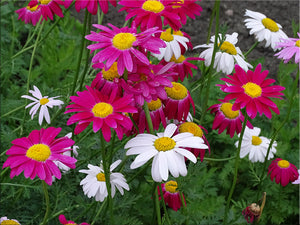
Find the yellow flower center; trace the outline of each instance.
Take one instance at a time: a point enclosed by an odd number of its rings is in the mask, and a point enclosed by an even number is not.
[[[239,110],[233,111],[232,109],[232,105],[234,104],[228,103],[223,103],[220,108],[220,109],[223,113],[225,117],[230,119],[234,119],[239,116]]]
[[[300,39],[296,41],[295,46],[299,47],[300,49]]]
[[[13,220],[5,220],[1,222],[0,225],[19,225],[21,224]]]
[[[148,0],[143,3],[142,7],[144,10],[156,13],[159,13],[164,10],[165,7],[164,6],[162,3],[156,0]]]
[[[172,62],[178,63],[182,63],[185,59],[185,58],[182,54],[177,60],[174,55],[173,55],[171,59],[169,60]]]
[[[25,8],[29,10],[32,12],[36,11],[38,7],[38,5],[32,7],[28,6]]]
[[[168,137],[162,137],[157,139],[156,139],[154,143],[154,147],[159,151],[167,151],[173,149],[175,147],[176,143],[172,138]]]
[[[262,93],[262,90],[260,86],[254,83],[250,82],[249,82],[241,87],[245,88],[244,89],[245,93],[249,96],[253,98],[260,97]]]
[[[261,138],[257,136],[252,136],[252,145],[253,145],[257,146],[261,144],[262,142]]]
[[[170,42],[174,40],[174,38],[171,32],[171,28],[168,28],[167,30],[161,33],[160,38],[161,39],[167,42]]]
[[[114,47],[115,47],[120,50],[125,50],[131,48],[133,43],[134,42],[136,41],[136,37],[133,34],[129,33],[119,33],[114,36],[112,42]]]
[[[281,161],[277,161],[279,162],[277,163],[279,167],[283,168],[287,168],[291,165],[290,164],[287,160],[279,160]]]
[[[105,182],[105,174],[103,173],[98,173],[96,176],[97,180],[101,182]]]
[[[262,20],[262,24],[264,25],[266,29],[268,29],[273,32],[277,32],[279,29],[278,24],[277,26],[276,22],[269,18],[265,18],[263,19]]]
[[[187,95],[187,91],[186,87],[181,84],[176,82],[172,82],[173,86],[172,88],[166,87],[165,88],[166,92],[168,96],[169,97],[173,99],[178,100],[184,99]]]
[[[40,104],[43,105],[47,104],[49,101],[49,99],[47,98],[44,98],[40,99]]]
[[[175,9],[176,8],[181,8],[181,4],[182,6],[184,4],[184,0],[176,0],[178,1],[174,1],[174,3],[178,4],[171,7]]]
[[[148,105],[148,107],[150,111],[154,111],[160,108],[162,104],[161,105],[161,101],[158,97],[157,100],[151,100],[151,102],[146,104]]]
[[[224,41],[220,47],[220,50],[227,53],[232,55],[236,55],[237,53],[237,51],[234,45],[231,43],[227,41]]]
[[[182,133],[187,132],[191,133],[195,136],[201,137],[203,136],[203,132],[202,130],[196,123],[192,122],[184,122],[186,123],[182,123],[179,127],[179,132]]]
[[[165,188],[167,192],[174,193],[178,192],[177,189],[178,186],[176,181],[169,181],[165,183]]]
[[[45,5],[52,1],[53,0],[39,0],[40,3]]]
[[[34,160],[41,162],[43,162],[47,160],[51,154],[51,150],[50,150],[49,146],[48,146],[44,144],[35,144],[28,149],[26,153],[26,156]]]
[[[113,78],[118,78],[121,76],[118,74],[117,67],[117,62],[114,62],[110,68],[106,71],[105,69],[102,69],[102,75],[105,80],[112,81],[115,79]]]
[[[173,34],[176,35],[180,36],[184,36],[182,32],[179,30],[177,31],[173,31]],[[169,27],[169,29],[170,29],[170,28]]]
[[[93,108],[92,111],[95,117],[97,117],[104,118],[113,113],[113,109],[112,105],[109,104],[104,102],[99,102],[101,103],[97,103]]]

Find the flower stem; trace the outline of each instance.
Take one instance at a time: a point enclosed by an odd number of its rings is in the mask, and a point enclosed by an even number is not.
[[[240,153],[242,141],[244,134],[244,133],[248,119],[248,115],[246,113],[244,119],[242,128],[239,139],[237,152],[236,155],[235,166],[235,170],[234,177],[231,189],[230,190],[226,205],[224,216],[224,224],[227,224],[227,219],[228,215],[229,207],[231,200],[236,184],[238,171],[240,160]]]
[[[103,201],[101,206],[93,220],[91,224],[92,225],[94,225],[96,221],[96,220],[104,208],[105,208],[106,204],[107,200],[106,202],[107,199],[103,199],[105,200]]]
[[[245,59],[248,55],[249,54],[253,51],[253,50],[259,43],[257,40],[252,46],[244,55]]]
[[[233,159],[235,159],[237,157],[235,156],[227,158],[216,159],[218,158],[212,158],[204,157],[205,160],[210,161],[227,161]]]
[[[157,224],[159,225],[163,224],[161,222],[161,220],[160,206],[159,199],[157,185],[156,181],[154,184],[154,188],[155,202],[155,207],[157,220]]]
[[[163,205],[163,207],[165,215],[167,222],[167,223],[171,225],[171,224],[168,214],[165,201],[164,198],[162,189],[161,184],[157,185],[159,186],[161,198]]]
[[[47,221],[50,210],[50,205],[49,196],[48,192],[47,185],[43,179],[42,184],[42,185],[45,197],[46,210],[43,221],[41,224],[41,225],[45,225]]]
[[[154,134],[153,126],[151,118],[150,113],[147,102],[145,100],[143,107],[145,114],[149,129],[150,133],[153,134]]]

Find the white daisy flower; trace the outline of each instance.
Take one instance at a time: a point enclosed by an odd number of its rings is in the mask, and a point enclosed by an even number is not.
[[[245,16],[251,17],[244,20],[245,24],[248,29],[250,29],[250,35],[254,34],[254,35],[258,42],[266,41],[265,47],[271,46],[271,47],[274,51],[278,48],[275,47],[277,42],[281,42],[281,39],[288,39],[287,35],[281,30],[282,26],[271,19],[266,17],[263,13],[255,12],[250,10],[246,10]]]
[[[55,106],[59,106],[60,109],[61,107],[61,105],[65,103],[64,102],[60,100],[56,100],[54,99],[59,97],[61,96],[52,97],[48,98],[48,96],[45,96],[43,97],[39,89],[35,86],[33,86],[34,88],[34,90],[29,90],[29,94],[30,93],[34,96],[32,97],[27,95],[23,95],[20,97],[28,99],[34,101],[25,107],[26,108],[33,106],[30,111],[29,113],[31,116],[31,120],[37,112],[41,105],[41,108],[39,114],[39,124],[41,125],[44,118],[49,125],[50,123],[50,119],[49,112],[47,107],[53,108],[51,107]]]
[[[160,54],[154,54],[152,55],[160,60],[164,58],[164,60],[169,63],[173,55],[177,60],[181,55],[181,49],[180,45],[182,45],[187,51],[188,47],[187,44],[189,41],[189,39],[183,36],[182,32],[180,31],[173,31],[173,33],[170,32],[172,32],[171,28],[168,28],[167,30],[161,33],[160,38],[161,39],[165,42],[166,46],[165,48],[160,48]]]
[[[221,71],[226,74],[231,74],[234,68],[234,65],[237,64],[241,67],[247,72],[248,68],[252,68],[252,65],[251,65],[244,60],[244,57],[242,52],[239,47],[234,46],[238,41],[238,35],[235,31],[232,35],[227,34],[226,33],[224,42],[219,46],[219,50],[216,52],[214,64],[214,68],[219,72]],[[210,40],[212,43],[195,46],[194,49],[199,48],[209,48],[207,49],[201,53],[199,57],[205,59],[205,65],[208,66],[211,64],[214,46],[215,36],[212,36]],[[219,40],[223,39],[222,38],[222,34],[219,34]],[[220,43],[217,44],[220,45]]]
[[[126,155],[138,155],[135,159],[130,166],[131,170],[142,166],[153,157],[151,173],[154,181],[159,182],[168,180],[168,174],[169,170],[173,177],[178,177],[179,175],[186,176],[187,174],[187,170],[185,162],[185,157],[194,163],[196,163],[197,160],[193,153],[188,150],[184,149],[186,147],[190,148],[203,149],[208,149],[208,146],[204,144],[204,142],[202,138],[194,136],[192,133],[187,132],[178,134],[173,136],[178,127],[174,124],[169,124],[165,129],[164,133],[157,133],[157,135],[147,134],[139,134],[135,137],[127,142],[124,149],[129,149],[126,153]]]
[[[79,172],[87,174],[87,175],[80,183],[83,187],[84,194],[85,193],[89,198],[94,197],[96,201],[98,201],[102,202],[108,195],[105,179],[105,176],[103,168],[101,163],[100,167],[89,164],[88,165],[89,170],[79,170]],[[111,164],[110,169],[110,176],[111,192],[111,196],[114,197],[117,188],[122,195],[124,194],[124,189],[128,191],[129,191],[129,187],[123,174],[119,173],[115,173],[111,172],[121,163],[121,160],[118,160]]]
[[[249,154],[249,160],[254,163],[255,162],[259,162],[263,163],[267,154],[267,150],[271,140],[266,138],[266,137],[259,136],[261,130],[257,126],[252,129],[246,127],[242,141],[241,146],[240,154],[240,158],[244,158],[245,156]],[[269,153],[268,160],[274,157],[274,155],[276,152],[276,148],[275,148],[277,145],[276,141],[275,141],[272,146]],[[238,147],[238,142],[236,142],[234,146]]]
[[[1,224],[5,225],[3,224],[11,225],[22,225],[19,223],[20,222],[14,219],[9,219],[6,217],[1,217],[0,220],[0,224]]]

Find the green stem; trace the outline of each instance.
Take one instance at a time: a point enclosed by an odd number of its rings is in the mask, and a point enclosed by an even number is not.
[[[145,100],[143,107],[145,114],[146,118],[150,133],[153,134],[154,134],[153,126],[151,118],[150,113],[147,102]]]
[[[204,160],[213,161],[220,161],[218,162],[223,161],[227,161],[233,159],[237,158],[235,157],[237,156],[232,156],[234,157],[224,158],[219,159],[213,158],[204,157]]]
[[[245,59],[248,55],[249,54],[253,51],[253,50],[259,43],[257,40],[252,46],[244,55]]]
[[[48,192],[47,185],[44,180],[43,182],[42,180],[42,184],[45,197],[46,210],[43,221],[41,224],[41,225],[45,225],[47,222],[48,216],[50,212],[50,205],[49,196]]]
[[[207,35],[207,39],[206,44],[209,44],[211,32],[212,25],[214,17],[216,12],[216,8],[214,7],[212,12],[210,16],[209,26]]]
[[[104,200],[101,206],[93,220],[91,224],[92,225],[94,225],[96,221],[96,220],[102,211],[105,207],[106,205],[107,199],[104,199]]]
[[[171,225],[170,218],[169,220],[168,212],[166,206],[165,199],[164,201],[163,191],[161,185],[162,184],[159,184],[160,192],[161,199],[163,204],[162,203],[164,211],[166,219],[168,224]]]
[[[161,219],[160,206],[159,199],[157,185],[156,181],[154,184],[155,187],[154,192],[155,197],[154,195],[155,199],[155,208],[157,220],[157,224],[159,225],[163,224],[161,223]]]
[[[3,118],[17,111],[18,111],[26,106],[27,105],[23,105],[21,106],[20,106],[2,115],[0,118]]]
[[[145,172],[146,169],[149,168],[150,164],[151,166],[152,161],[148,161],[143,167],[143,168],[138,171],[138,172],[133,175],[135,176],[133,176],[129,179],[127,181],[128,184],[132,182],[135,178],[144,172]]]
[[[242,141],[244,134],[244,133],[248,119],[248,115],[246,113],[245,116],[242,128],[239,139],[237,153],[236,152],[235,168],[234,177],[231,189],[227,200],[224,216],[224,224],[227,224],[227,219],[228,215],[229,207],[231,200],[236,184],[237,179],[238,171],[240,160],[240,153]]]

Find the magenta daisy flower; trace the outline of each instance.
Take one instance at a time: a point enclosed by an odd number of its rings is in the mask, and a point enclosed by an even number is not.
[[[215,114],[215,118],[213,122],[212,129],[214,130],[218,130],[218,134],[221,134],[226,128],[227,130],[226,134],[229,134],[231,138],[233,137],[235,133],[238,134],[240,133],[242,128],[242,124],[244,120],[244,116],[242,114],[240,110],[232,110],[232,108],[233,104],[229,102],[222,100],[218,100],[222,102],[223,103],[215,104],[208,108],[208,110],[211,110],[210,114]],[[248,121],[247,122],[247,126],[252,129],[253,128],[252,124]]]
[[[134,21],[138,27],[140,25],[141,30],[143,31],[153,27],[157,27],[162,30],[162,17],[164,22],[163,21],[164,26],[169,25],[172,29],[177,30],[181,27],[180,19],[176,12],[173,12],[171,2],[170,0],[121,0],[118,4],[125,6],[119,10],[121,11],[125,10],[128,13],[125,19],[128,20],[134,17]]]
[[[60,4],[61,5],[65,6],[65,3],[61,0],[39,0],[40,4],[41,12],[43,16],[43,19],[48,20],[48,16],[52,21],[54,15],[58,15],[59,17],[63,17],[62,9],[60,8]]]
[[[277,85],[269,86],[276,81],[273,79],[265,79],[267,76],[269,71],[267,70],[261,72],[262,67],[259,63],[253,72],[249,70],[246,72],[238,65],[235,66],[235,70],[236,72],[232,75],[227,75],[227,78],[220,78],[227,83],[222,85],[216,85],[220,86],[222,91],[229,93],[224,99],[226,101],[236,99],[231,109],[235,111],[246,107],[246,111],[250,118],[255,118],[258,111],[260,115],[265,114],[267,118],[272,118],[271,110],[278,114],[279,114],[279,110],[277,106],[274,102],[270,100],[270,97],[283,99],[279,96],[285,95],[279,92],[286,88]]]
[[[133,70],[133,66],[138,60],[144,64],[149,65],[149,61],[145,53],[137,49],[137,47],[147,50],[153,53],[159,53],[159,48],[165,47],[165,43],[160,39],[153,36],[156,32],[158,32],[157,28],[151,28],[138,34],[135,26],[128,28],[129,27],[117,28],[111,24],[107,24],[113,29],[110,29],[102,25],[93,24],[93,26],[103,31],[97,33],[92,31],[91,34],[86,36],[86,39],[93,41],[98,43],[87,46],[91,51],[91,53],[97,50],[101,50],[93,57],[92,62],[95,63],[101,62],[99,63],[105,62],[105,70],[107,70],[111,67],[113,63],[117,61],[118,72],[121,76],[124,72],[125,68],[130,72],[134,71]]]
[[[38,22],[39,21],[42,14],[41,13],[41,9],[38,4],[38,1],[36,0],[31,0],[27,6],[23,8],[19,9],[15,11],[18,15],[18,20],[20,20],[24,21],[25,24],[30,23],[32,23],[34,27]]]
[[[260,206],[255,203],[252,203],[252,204],[248,206],[242,211],[242,215],[244,216],[248,223],[253,223],[253,222],[258,220],[261,214],[261,211]]]
[[[178,185],[176,181],[175,181],[172,180],[165,183],[161,183],[163,197],[166,204],[167,205],[175,211],[176,211],[181,208],[182,204],[182,203],[179,191],[177,188],[178,188]],[[161,200],[160,188],[158,186],[159,200]],[[186,204],[186,202],[183,193],[182,193],[185,204]]]
[[[165,114],[169,120],[171,119],[175,119],[179,121],[183,121],[187,118],[190,108],[191,104],[192,105],[194,113],[195,113],[195,107],[194,102],[189,92],[186,87],[181,84],[176,82],[172,82],[173,86],[174,87],[167,87],[165,88],[168,98],[168,99],[164,101],[165,108],[164,110]]]
[[[64,113],[78,112],[71,116],[67,122],[67,126],[77,122],[74,133],[77,134],[81,133],[92,121],[93,123],[93,130],[95,133],[100,130],[102,133],[105,140],[109,143],[111,136],[111,127],[115,130],[118,137],[121,140],[125,131],[130,130],[132,126],[132,122],[124,113],[136,113],[137,109],[130,105],[133,100],[132,96],[118,97],[116,88],[110,95],[110,96],[102,94],[101,92],[86,85],[87,90],[81,92],[77,92],[78,96],[70,96],[72,103],[65,108],[69,109]]]
[[[277,57],[284,60],[284,63],[286,63],[290,61],[295,54],[295,63],[299,63],[300,61],[300,34],[298,31],[297,36],[298,34],[298,38],[295,38],[281,39],[281,42],[275,44],[278,44],[274,47],[278,48],[282,48],[283,49],[274,55],[277,56]]]
[[[59,216],[59,222],[64,225],[73,225],[71,224],[77,225],[77,223],[74,223],[76,222],[70,220],[69,222],[63,214],[60,215]],[[81,223],[78,225],[88,225],[90,224],[83,222],[85,223]]]
[[[75,0],[75,8],[78,13],[81,9],[87,8],[88,12],[94,15],[97,14],[98,9],[98,5],[99,5],[101,10],[102,10],[104,14],[107,14],[109,7],[109,3],[115,7],[117,6],[117,1],[115,0],[91,0],[93,1],[87,0]]]
[[[269,173],[272,181],[273,181],[275,177],[275,181],[278,185],[279,183],[283,186],[286,186],[288,183],[293,182],[297,179],[299,175],[297,170],[296,166],[292,164],[286,160],[282,160],[281,158],[276,158],[278,159],[273,160],[268,169],[268,175]]]
[[[61,173],[59,169],[53,161],[57,161],[62,163],[70,168],[74,169],[75,165],[76,159],[72,157],[61,154],[72,149],[70,148],[74,143],[74,141],[67,137],[63,137],[56,139],[55,138],[61,130],[61,128],[48,127],[50,128],[38,130],[34,130],[30,133],[28,137],[24,137],[16,139],[12,141],[13,146],[5,153],[9,156],[3,165],[3,168],[10,167],[11,169],[10,177],[18,176],[20,173],[24,171],[24,176],[27,178],[34,179],[37,175],[40,179],[45,181],[48,185],[52,185],[52,175],[59,179],[61,178]]]

